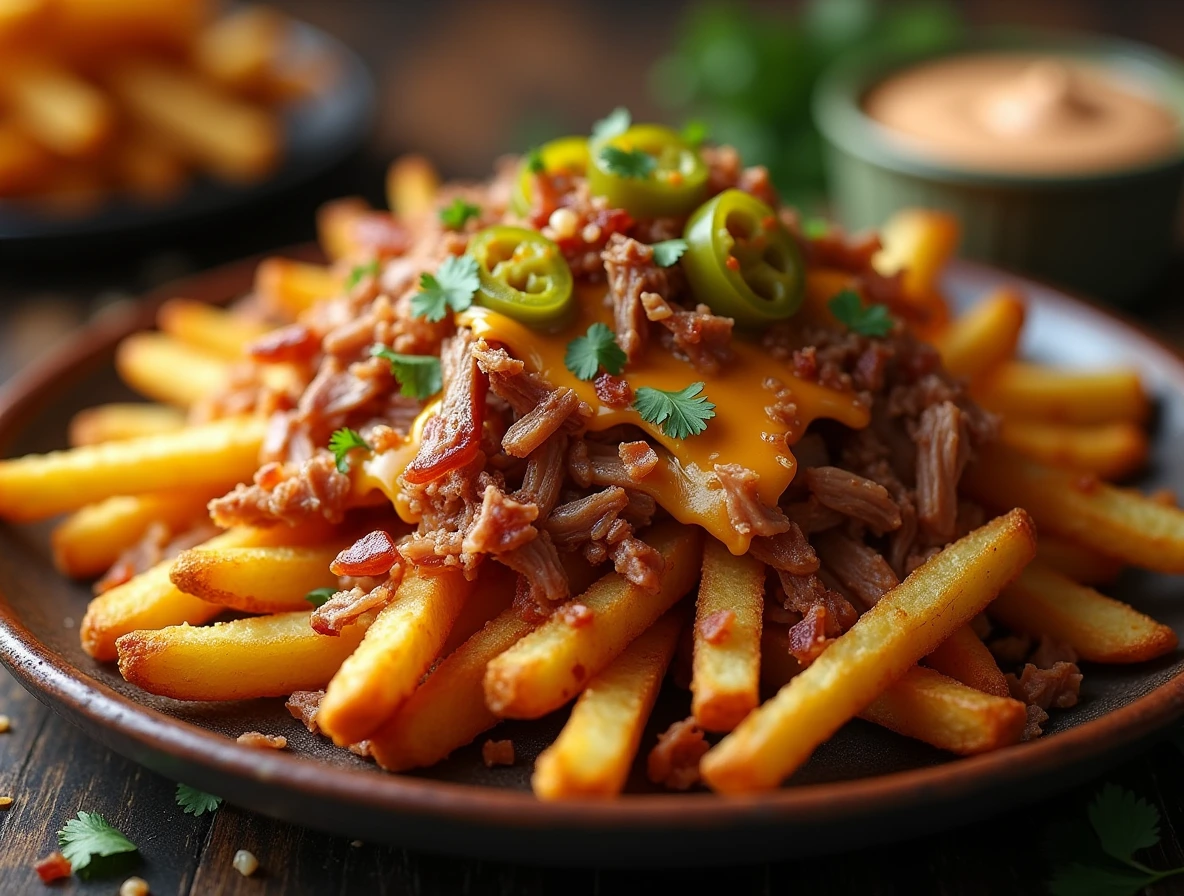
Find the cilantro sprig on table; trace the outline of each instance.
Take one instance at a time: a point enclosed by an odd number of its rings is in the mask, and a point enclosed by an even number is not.
[[[218,809],[223,799],[183,783],[178,783],[175,795],[175,803],[182,808],[185,814],[189,814],[198,817],[207,812],[212,813]]]
[[[411,311],[414,317],[423,317],[432,322],[443,320],[449,309],[455,312],[461,312],[469,308],[480,285],[479,266],[475,259],[468,256],[450,256],[440,266],[435,274],[423,273],[420,280],[420,292],[411,298]]]
[[[605,118],[599,120],[593,124],[591,134],[593,140],[598,141],[611,138],[625,132],[632,125],[631,113],[626,107],[618,106],[611,111]]]
[[[459,197],[455,197],[450,205],[444,207],[439,210],[439,217],[444,226],[453,230],[461,230],[469,219],[478,217],[481,213],[481,208],[477,205],[470,203]]]
[[[601,368],[613,375],[619,375],[625,365],[627,357],[616,341],[613,333],[605,324],[598,322],[590,325],[585,335],[572,340],[567,347],[564,360],[565,365],[572,374],[581,380],[588,381],[594,379]]]
[[[868,337],[883,337],[890,333],[894,324],[886,306],[879,304],[865,306],[859,295],[852,290],[842,290],[829,300],[827,307],[838,320],[852,331]]]
[[[57,834],[60,851],[69,862],[74,873],[82,877],[112,873],[121,869],[137,848],[129,839],[97,813],[79,811],[77,817],[69,820]],[[122,861],[113,857],[123,857]]]
[[[602,147],[599,151],[599,156],[606,169],[611,173],[621,178],[643,180],[649,177],[657,168],[657,161],[651,154],[639,149],[627,150],[611,145]]]
[[[680,259],[689,246],[685,240],[676,238],[662,241],[652,244],[653,256],[654,263],[663,268],[672,266]]]
[[[337,470],[342,473],[348,473],[350,468],[349,452],[354,449],[359,448],[371,450],[370,446],[357,431],[347,427],[343,427],[332,434],[329,441],[328,447],[334,455]]]
[[[389,362],[392,374],[399,382],[401,395],[421,400],[442,390],[442,371],[439,357],[401,354],[383,345],[372,345],[370,352],[371,356],[383,358]]]
[[[693,383],[680,391],[666,391],[643,386],[637,389],[633,406],[645,421],[659,426],[664,434],[674,439],[682,439],[702,433],[707,427],[707,421],[715,417],[715,405],[701,394],[705,384],[701,381]]]

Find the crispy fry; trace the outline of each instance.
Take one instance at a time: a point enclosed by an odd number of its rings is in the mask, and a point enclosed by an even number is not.
[[[1106,480],[1122,479],[1136,472],[1146,464],[1149,448],[1147,435],[1139,425],[1126,421],[1079,426],[1019,419],[1005,419],[1000,429],[1000,443],[1026,456],[1050,465],[1093,473]]]
[[[318,723],[323,731],[337,743],[344,746],[368,738],[386,722],[413,692],[437,655],[474,585],[453,569],[419,570],[405,576],[393,601],[382,609],[363,642],[330,682],[318,714]]]
[[[1010,692],[1007,683],[992,654],[970,626],[964,625],[955,631],[941,644],[924,659],[926,665],[946,676],[984,693],[1002,697],[1010,697]]]
[[[411,220],[429,214],[434,206],[440,183],[436,169],[428,159],[419,155],[404,155],[395,160],[387,169],[386,182],[386,193],[389,209],[400,218]]]
[[[231,12],[203,28],[194,48],[194,60],[199,70],[215,81],[232,90],[254,96],[266,94],[270,85],[271,75],[288,37],[289,20],[276,10],[265,6],[243,6]]]
[[[1082,584],[1089,585],[1109,584],[1117,579],[1123,568],[1122,562],[1104,555],[1067,539],[1041,532],[1038,540],[1037,558],[1043,565],[1056,570]]]
[[[142,332],[127,337],[119,345],[116,356],[116,368],[121,378],[132,388],[151,399],[182,407],[187,407],[222,389],[231,377],[231,366],[229,362],[208,352],[183,343],[169,336],[160,333]]]
[[[280,546],[276,547],[195,548],[180,553],[172,567],[169,578],[179,590],[215,604],[249,613],[273,613],[308,609],[307,592],[318,588],[337,587],[339,579],[329,571],[329,565],[346,542],[338,541],[327,546],[303,547]]]
[[[674,651],[686,615],[676,609],[669,612],[629,645],[624,652],[590,680],[578,699],[566,724],[556,739],[537,758],[531,781],[533,792],[542,800],[556,800],[583,797],[613,797],[622,790],[639,745],[643,729],[648,719]]]
[[[168,433],[0,461],[0,517],[15,520],[34,520],[77,509],[112,496],[176,489],[228,488],[241,481],[249,481],[258,464],[258,455],[265,431],[265,421],[255,418],[228,418],[216,422]]]
[[[559,611],[533,633],[489,663],[485,681],[486,700],[491,710],[502,717],[537,718],[559,707],[580,691],[589,679],[602,669],[691,588],[698,574],[701,557],[701,535],[697,528],[661,523],[645,533],[645,541],[657,549],[666,561],[659,592],[649,594],[614,572],[606,575],[570,603],[583,605],[591,612],[591,623],[577,627],[569,623]]]
[[[960,238],[961,228],[957,219],[948,213],[922,209],[905,209],[892,216],[880,229],[882,248],[873,258],[873,265],[878,272],[887,276],[902,272],[903,299],[927,318],[925,325],[931,328],[943,325],[949,313],[939,290],[940,275],[946,263],[955,254]]]
[[[3,90],[16,118],[33,138],[56,154],[66,157],[92,156],[100,151],[111,136],[115,125],[115,113],[104,93],[65,69],[43,60],[18,65],[4,72]]]
[[[515,593],[517,574],[498,564],[487,564],[481,571],[479,587],[474,588],[464,602],[448,635],[439,652],[440,658],[449,656],[488,623],[510,607]]]
[[[119,670],[125,679],[151,693],[183,700],[222,701],[284,696],[298,690],[322,689],[361,641],[371,617],[367,615],[343,629],[338,636],[328,637],[315,633],[309,624],[310,610],[219,622],[209,626],[178,625],[152,631],[132,631],[117,640]]]
[[[994,445],[982,451],[962,479],[967,493],[993,508],[1023,507],[1030,512],[1043,532],[1054,533],[1123,562],[1163,572],[1184,573],[1184,511],[1166,506],[1140,494],[1101,483],[1093,475],[1061,470],[1024,458],[1009,449]]]
[[[209,304],[178,298],[165,302],[158,311],[157,322],[160,329],[182,343],[230,360],[236,360],[244,357],[246,347],[268,331],[269,327]]]
[[[76,578],[95,576],[105,571],[117,560],[122,552],[135,544],[154,522],[162,522],[173,531],[179,531],[205,518],[207,502],[219,493],[219,489],[181,490],[131,496],[116,496],[84,507],[67,518],[53,530],[51,537],[55,565],[63,574]]]
[[[0,45],[12,47],[18,46],[20,42],[39,37],[46,25],[52,18],[52,0],[0,0]]]
[[[0,119],[0,196],[18,196],[33,193],[45,186],[54,168],[54,161],[50,153],[13,121]]]
[[[852,628],[828,647],[815,661],[704,756],[700,769],[711,788],[723,792],[746,792],[772,789],[804,762],[817,747],[958,628],[983,609],[997,593],[1035,554],[1035,528],[1025,512],[1016,510],[981,527],[929,560],[866,612]]]
[[[937,341],[937,346],[947,369],[953,374],[973,381],[978,380],[994,371],[1015,353],[1024,319],[1025,309],[1023,301],[1013,289],[1004,287],[984,298],[970,311],[954,322]]]
[[[69,441],[72,447],[77,447],[179,431],[185,424],[185,415],[174,407],[151,403],[113,403],[83,409],[72,418],[69,429]]]
[[[1083,660],[1104,663],[1132,663],[1150,660],[1170,652],[1176,647],[1177,639],[1172,629],[1118,601],[1109,598],[1036,561],[1028,567],[997,599],[988,609],[988,614],[1014,630],[1035,636],[1045,635],[1069,644]]]
[[[765,566],[748,555],[734,556],[721,542],[708,538],[704,546],[702,572],[696,605],[692,675],[692,713],[699,727],[712,731],[730,731],[759,703],[760,637],[764,608]],[[717,622],[723,628],[715,637],[707,629]]]
[[[979,402],[1006,417],[1086,425],[1126,421],[1136,423],[1146,422],[1150,409],[1150,403],[1137,371],[1120,369],[1088,372],[1059,370],[1017,361],[1010,361],[1000,367],[994,375],[972,391]]]
[[[209,4],[204,0],[170,0],[166,4],[155,0],[53,0],[53,15],[55,34],[59,42],[74,56],[89,59],[111,54],[117,50],[144,49],[185,50],[209,11]]]
[[[167,201],[176,198],[187,184],[189,171],[186,162],[164,140],[140,128],[131,128],[117,140],[111,150],[111,162],[113,174],[119,185],[138,199],[150,203]]]
[[[255,292],[266,309],[293,319],[320,300],[330,297],[342,291],[342,278],[329,268],[322,265],[308,264],[281,257],[272,257],[261,262],[256,271]]]

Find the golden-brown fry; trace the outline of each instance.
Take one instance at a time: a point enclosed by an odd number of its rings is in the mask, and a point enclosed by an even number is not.
[[[256,269],[255,292],[265,308],[274,313],[293,319],[318,301],[330,297],[342,291],[342,278],[329,268],[322,265],[308,264],[281,257],[271,257],[262,261]]]
[[[37,192],[45,186],[55,166],[55,162],[51,154],[14,122],[0,119],[0,197],[25,195]]]
[[[310,610],[218,622],[210,626],[179,625],[151,631],[134,631],[117,639],[119,670],[126,680],[151,693],[182,700],[227,701],[291,695],[292,691],[322,689],[362,639],[371,616],[365,615],[333,637],[316,634],[309,624]]]
[[[966,492],[988,506],[998,509],[1021,506],[1030,512],[1043,533],[1054,533],[1123,562],[1167,573],[1184,573],[1184,511],[1161,504],[1140,494],[1101,483],[1094,475],[1062,470],[1032,461],[998,445],[983,450],[964,476],[963,483]]]
[[[1082,584],[1089,585],[1109,584],[1117,579],[1123,568],[1122,562],[1069,540],[1042,532],[1038,539],[1037,558],[1042,564],[1058,571]]]
[[[275,547],[196,548],[181,552],[172,566],[170,579],[179,590],[215,604],[249,613],[264,614],[308,609],[306,597],[310,590],[338,586],[338,578],[328,570],[329,565],[346,543],[338,542],[327,546],[304,547],[281,546]]]
[[[69,428],[69,442],[72,447],[97,444],[177,431],[185,426],[185,415],[174,407],[151,403],[113,403],[82,409],[72,418]]]
[[[955,631],[941,644],[924,659],[925,665],[953,679],[979,691],[1001,697],[1010,697],[1010,692],[1006,680],[991,652],[969,625],[965,625]]]
[[[326,203],[319,208],[317,214],[317,224],[318,242],[325,255],[334,261],[355,258],[362,254],[358,247],[354,232],[358,221],[373,210],[367,201],[359,197],[344,197]]]
[[[203,29],[194,48],[194,61],[198,69],[213,80],[232,90],[252,96],[265,95],[269,87],[271,74],[288,38],[289,20],[276,10],[265,6],[243,6],[224,15]]]
[[[208,0],[173,0],[163,3],[158,0],[53,0],[53,23],[55,39],[70,55],[92,60],[102,56],[110,57],[116,50],[146,49],[187,50],[201,23],[211,13]]]
[[[257,466],[266,423],[258,418],[229,418],[208,424],[158,435],[0,461],[0,517],[21,521],[38,519],[73,510],[113,496],[176,489],[228,488],[239,482],[249,481]]]
[[[956,376],[977,380],[989,374],[1014,355],[1024,320],[1025,308],[1023,301],[1013,289],[1004,287],[981,300],[974,308],[953,323],[938,339],[937,346],[947,369]]]
[[[1120,479],[1135,473],[1146,464],[1149,448],[1147,435],[1140,425],[1127,421],[1087,425],[1074,425],[1019,419],[1004,419],[1000,431],[1000,442],[1026,456],[1046,464],[1095,474],[1106,480]]]
[[[693,717],[701,728],[712,731],[729,731],[759,704],[760,665],[760,636],[764,612],[765,566],[748,555],[734,556],[721,542],[708,538],[704,546],[702,572],[696,604],[691,688]]]
[[[1035,527],[1025,512],[1016,510],[972,532],[925,563],[863,615],[850,630],[835,641],[813,663],[752,714],[701,759],[701,772],[711,788],[723,792],[748,792],[772,789],[806,760],[813,750],[902,676],[908,669],[987,605],[998,591],[1024,567],[1035,553]]]
[[[590,680],[575,704],[568,720],[557,738],[537,758],[531,781],[534,794],[545,801],[586,797],[614,797],[622,790],[668,666],[673,656],[686,615],[676,609],[669,612],[629,645],[624,652]]]
[[[988,609],[988,614],[1016,631],[1035,636],[1045,635],[1069,644],[1083,660],[1103,663],[1134,663],[1156,658],[1172,651],[1178,642],[1172,629],[1120,602],[1105,596],[1036,561],[1007,587]]]
[[[701,530],[676,524],[660,524],[647,532],[644,540],[657,549],[666,562],[659,591],[649,594],[614,572],[606,575],[567,605],[580,604],[592,615],[588,624],[572,623],[562,608],[535,631],[489,663],[485,681],[486,700],[491,710],[502,717],[537,718],[563,705],[583,688],[587,681],[621,653],[634,638],[651,625],[691,588],[697,578],[701,557]]]
[[[1009,418],[1020,418],[1046,422],[1053,421],[1084,425],[1126,421],[1142,424],[1149,414],[1150,403],[1137,372],[1132,370],[1082,371],[1059,370],[1017,361],[1010,361],[1001,366],[996,373],[973,390],[976,398],[985,406]]]
[[[406,575],[393,601],[381,610],[358,650],[345,662],[329,684],[317,717],[320,728],[339,745],[346,746],[368,738],[391,717],[413,692],[437,655],[473,586],[456,570],[443,568],[436,570],[417,570]]]
[[[189,169],[184,160],[161,138],[138,128],[132,128],[115,142],[110,151],[112,174],[119,185],[137,199],[151,203],[163,202],[176,198],[188,181]]]
[[[31,136],[53,152],[64,157],[93,156],[101,150],[111,136],[115,125],[115,112],[104,93],[67,70],[47,61],[40,60],[16,66],[4,72],[3,91],[15,117]]]
[[[52,0],[0,0],[0,45],[7,47],[16,47],[23,41],[36,40],[52,17]]]
[[[219,493],[219,489],[170,491],[133,496],[117,496],[84,507],[68,517],[53,530],[51,538],[55,564],[63,574],[77,578],[95,576],[107,570],[119,557],[121,553],[136,544],[154,522],[161,522],[174,531],[182,530],[206,517],[206,504]]]
[[[939,292],[940,275],[946,263],[955,253],[960,237],[960,224],[954,216],[943,212],[921,209],[905,209],[892,216],[879,231],[883,249],[872,259],[875,269],[888,277],[902,271],[903,298],[912,306],[935,318],[943,318],[947,312]]]
[[[164,303],[157,313],[157,324],[161,330],[181,342],[193,347],[230,360],[243,359],[246,347],[271,329],[265,325],[203,302],[175,298]]]
[[[401,219],[412,220],[429,214],[434,206],[440,183],[439,176],[435,168],[427,158],[419,155],[405,155],[397,159],[388,167],[386,177],[386,192],[389,209]]]
[[[208,352],[183,343],[170,336],[155,332],[140,332],[125,338],[118,347],[115,364],[120,377],[132,388],[151,399],[182,407],[187,407],[221,390],[229,382],[232,366],[226,360]]]
[[[440,658],[450,655],[488,623],[510,607],[515,593],[517,574],[500,564],[487,563],[481,571],[478,587],[473,589],[464,603],[439,653]]]

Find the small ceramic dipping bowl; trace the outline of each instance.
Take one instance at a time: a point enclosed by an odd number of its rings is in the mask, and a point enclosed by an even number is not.
[[[841,60],[821,79],[814,96],[814,115],[824,139],[831,193],[839,221],[850,230],[876,227],[901,207],[928,207],[954,212],[963,224],[961,254],[1118,302],[1133,298],[1153,282],[1172,255],[1184,178],[1184,68],[1177,61],[1149,47],[1104,37],[996,34],[923,56],[858,55]],[[1181,135],[1174,150],[1136,166],[1082,173],[1018,173],[981,170],[942,160],[870,117],[863,108],[868,92],[891,75],[918,64],[954,55],[1001,52],[1062,58],[1111,71],[1124,83],[1135,85],[1178,118]]]

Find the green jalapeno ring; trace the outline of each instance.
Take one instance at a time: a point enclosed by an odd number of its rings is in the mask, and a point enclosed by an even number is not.
[[[572,273],[558,246],[533,229],[496,225],[473,234],[466,253],[477,261],[480,284],[475,300],[478,304],[530,326],[551,328],[561,326],[569,320],[574,307]]]
[[[687,143],[674,131],[663,126],[642,124],[633,126],[622,133],[592,144],[587,176],[592,195],[605,197],[612,208],[622,208],[636,218],[647,218],[685,215],[702,202],[707,190],[708,170],[698,151]],[[603,149],[611,146],[627,152],[641,151],[653,157],[656,163],[655,171],[643,178],[625,177],[613,171],[601,155]]]
[[[755,328],[790,317],[800,308],[804,298],[805,267],[799,246],[769,207],[749,194],[737,189],[729,189],[717,195],[697,209],[687,222],[684,235],[688,248],[680,260],[696,300],[709,305],[716,313],[731,317],[742,327]]]
[[[588,169],[590,152],[587,139],[582,136],[568,136],[549,141],[539,149],[545,172],[549,174],[559,174],[584,175]],[[525,216],[530,213],[533,203],[533,190],[535,173],[530,170],[529,158],[524,158],[518,173],[511,196],[511,208],[518,215]]]

